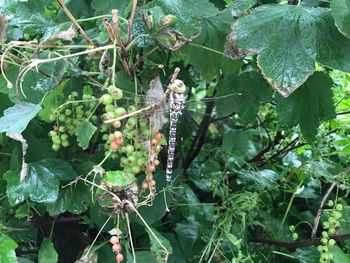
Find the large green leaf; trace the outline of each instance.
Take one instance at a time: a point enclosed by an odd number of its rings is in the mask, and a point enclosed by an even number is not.
[[[69,164],[61,160],[55,159],[46,159],[38,162],[30,163],[28,165],[28,174],[27,178],[24,182],[20,182],[18,173],[9,171],[4,174],[4,178],[7,182],[7,186],[6,191],[8,199],[11,205],[15,205],[29,198],[33,201],[40,203],[44,203],[55,202],[58,196],[59,188],[59,180],[70,180],[76,177],[76,173]]]
[[[218,12],[218,9],[214,5],[214,4],[207,0],[199,0],[195,1],[189,0],[155,0],[150,3],[149,6],[160,6],[165,14],[171,14],[177,16],[176,29],[183,33],[186,37],[194,34],[200,32],[202,19],[215,16]]]
[[[76,135],[77,133],[77,140],[79,144],[83,149],[87,149],[89,145],[89,143],[92,137],[97,129],[92,123],[87,120],[85,120],[77,130]]]
[[[342,33],[348,37],[350,37],[350,0],[332,0],[331,2],[331,6],[332,14],[335,20],[335,22],[337,26]]]
[[[18,246],[17,243],[6,235],[5,234],[1,234],[0,237],[0,262],[3,263],[16,263],[17,261],[15,250]]]
[[[91,5],[91,7],[95,10],[95,14],[110,14],[110,13],[112,9],[116,9],[119,11],[119,15],[124,16],[123,10],[127,7],[128,3],[128,1],[122,0],[107,0],[103,1],[97,0],[92,0]]]
[[[6,132],[7,135],[22,133],[25,129],[30,121],[34,118],[41,109],[40,105],[24,102],[23,103],[15,105],[9,108],[4,111],[4,116],[0,118],[0,132]]]
[[[235,112],[243,119],[247,121],[254,121],[259,109],[260,103],[270,101],[272,98],[272,92],[265,80],[258,72],[253,71],[249,72],[246,72],[238,76],[230,76],[219,82],[218,87],[217,97],[223,97],[223,99],[218,99],[216,105],[219,114],[226,115]]]
[[[203,46],[203,48],[196,46],[186,46],[183,50],[190,62],[201,74],[204,79],[208,81],[220,73],[220,69],[224,67],[229,67],[230,74],[231,74],[238,70],[241,65],[240,61],[233,61],[221,54],[215,53],[214,51],[224,52],[224,43],[227,35],[230,30],[232,22],[231,10],[227,9],[226,10],[213,17],[203,19],[202,24],[202,29],[201,33],[193,42],[194,44]],[[212,49],[213,51],[204,48]]]
[[[47,210],[51,216],[58,215],[67,211],[74,214],[78,214],[83,212],[87,210],[89,204],[91,204],[91,196],[90,187],[85,185],[83,182],[79,182],[79,183],[61,190],[56,201],[54,203],[50,203],[46,204]]]
[[[333,102],[331,89],[333,82],[329,76],[321,72],[316,72],[306,81],[304,85],[297,90],[297,91],[287,98],[280,96],[276,96],[277,108],[281,122],[285,124],[289,127],[299,124],[302,132],[305,138],[310,141],[314,139],[317,133],[317,129],[321,120],[329,120],[335,117],[335,110]]]
[[[313,8],[301,6],[287,5],[264,5],[253,10],[250,15],[241,18],[235,23],[231,39],[237,47],[237,53],[232,55],[234,57],[240,57],[246,53],[238,49],[258,54],[258,64],[266,78],[283,96],[287,96],[300,86],[314,71],[314,65],[316,61],[333,68],[345,71],[350,71],[350,40],[343,36],[335,26],[330,11],[323,8]]]
[[[38,262],[41,263],[56,263],[58,260],[58,255],[55,249],[53,244],[50,239],[45,238],[42,243],[39,250],[38,257]]]
[[[157,262],[161,262],[164,260],[162,260],[164,256],[164,247],[170,255],[173,251],[172,248],[171,243],[157,231],[153,228],[151,228],[151,231],[148,229],[146,229],[147,232],[151,242],[151,250],[156,254]]]
[[[257,3],[257,0],[235,0],[233,4],[232,5],[232,15],[235,17],[237,17],[245,13]]]
[[[334,258],[334,262],[345,263],[350,263],[350,255],[345,253],[340,247],[336,246],[329,248],[329,252],[330,252],[333,254]]]

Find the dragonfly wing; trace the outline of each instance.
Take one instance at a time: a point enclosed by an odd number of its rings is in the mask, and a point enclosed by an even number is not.
[[[168,119],[166,116],[169,109],[167,104],[163,103],[160,107],[151,114],[151,124],[152,134],[154,134],[160,130],[161,130],[163,126],[167,123]],[[159,102],[160,98],[164,95],[164,91],[159,76],[158,76],[152,80],[151,81],[149,85],[149,90],[147,91],[145,101],[146,105],[150,105]]]

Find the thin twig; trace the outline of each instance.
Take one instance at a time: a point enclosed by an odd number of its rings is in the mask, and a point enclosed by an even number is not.
[[[82,36],[90,45],[95,46],[95,45],[91,39],[87,36],[85,32],[77,21],[69,10],[63,2],[62,0],[57,0],[58,3],[61,7],[67,16],[72,22],[77,29],[78,31]]]
[[[311,239],[312,239],[316,238],[316,234],[320,219],[320,218],[322,211],[324,205],[328,197],[337,183],[336,181],[333,181],[331,185],[323,197],[321,201],[320,206],[318,210],[317,214],[315,218],[314,225],[312,229],[311,235]]]
[[[99,236],[103,230],[104,228],[112,217],[111,216],[109,217],[108,218],[102,226],[98,233],[97,234],[95,238],[89,248],[86,254],[86,256],[88,256],[93,246],[96,242]]]
[[[125,216],[128,229],[129,236],[130,240],[130,244],[132,252],[133,258],[133,263],[136,263],[136,256],[134,247],[133,243],[131,230],[129,217],[127,212],[126,214],[125,212]]]
[[[126,43],[129,44],[131,40],[131,31],[133,23],[134,18],[135,16],[137,5],[137,0],[133,0],[133,4],[131,14],[128,25],[127,38],[127,39]]]

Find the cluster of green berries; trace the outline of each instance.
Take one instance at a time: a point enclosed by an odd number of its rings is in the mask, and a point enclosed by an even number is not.
[[[336,229],[340,227],[341,222],[342,218],[343,205],[341,204],[335,204],[333,200],[329,200],[327,204],[329,207],[333,207],[333,209],[329,214],[328,220],[324,222],[323,222],[322,226],[326,230],[322,232],[321,243],[322,244],[317,247],[317,249],[320,253],[320,258],[319,262],[321,263],[325,263],[330,261],[334,259],[334,258],[333,254],[329,252],[329,248],[334,246],[335,244],[336,246],[336,242],[333,238],[331,240],[329,236],[336,233]]]
[[[112,245],[112,250],[116,255],[116,262],[119,263],[123,261],[124,257],[122,253],[121,254],[122,247],[119,241],[119,237],[117,236],[112,236],[110,240],[110,242]]]
[[[62,145],[62,147],[69,147],[69,135],[75,134],[77,130],[85,119],[90,118],[95,122],[99,119],[96,115],[92,115],[93,111],[97,105],[97,100],[94,96],[87,94],[83,94],[81,102],[77,100],[78,94],[77,92],[72,92],[68,97],[68,101],[62,106],[57,109],[52,109],[49,118],[52,122],[56,122],[52,131],[49,132],[49,137],[50,135],[53,144],[52,147],[53,150],[58,151]]]
[[[290,233],[291,231],[292,237],[292,238],[294,241],[298,239],[298,233],[295,232],[296,228],[294,225],[290,225],[289,228]]]
[[[113,86],[109,86],[107,89],[108,93],[101,96],[100,101],[104,106],[103,120],[114,120],[109,124],[103,124],[101,127],[101,131],[105,134],[101,137],[105,142],[104,146],[107,154],[112,150],[111,159],[120,159],[120,165],[124,170],[126,174],[131,174],[135,175],[143,171],[155,171],[155,164],[149,164],[149,148],[146,143],[151,136],[148,120],[146,118],[136,115],[120,120],[115,120],[122,117],[127,114],[131,114],[138,109],[134,106],[130,106],[126,108],[118,105],[118,101],[123,98],[123,94],[122,90]],[[157,142],[159,141],[152,141],[157,144],[152,146],[152,153],[158,154],[162,148]],[[159,161],[155,163],[159,165]]]

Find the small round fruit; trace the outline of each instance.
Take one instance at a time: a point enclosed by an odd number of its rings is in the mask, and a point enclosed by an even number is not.
[[[54,151],[58,151],[60,149],[60,145],[58,144],[54,144],[53,143],[52,148]]]
[[[122,247],[121,248],[121,244],[119,243],[115,243],[117,244],[113,244],[112,249],[113,252],[116,253],[120,252]]]
[[[62,141],[67,141],[69,137],[67,134],[62,134],[60,138],[61,138]]]
[[[343,205],[341,204],[337,204],[336,206],[336,210],[341,211],[343,210]]]
[[[158,142],[156,139],[152,139],[151,142],[152,145],[157,145],[157,141]]]
[[[60,126],[59,128],[59,132],[63,133],[64,131],[65,133],[66,128],[64,126]]]
[[[155,180],[151,180],[149,184],[150,184],[150,186],[154,187],[156,185],[156,181]]]
[[[148,190],[149,186],[147,182],[143,182],[141,188],[142,186],[142,189],[146,190],[147,188]]]
[[[153,161],[155,162],[153,162],[155,166],[157,166],[161,163],[160,162],[157,158],[156,160]]]
[[[328,229],[330,226],[329,222],[323,222],[322,225],[324,229]]]
[[[116,131],[112,134],[114,134],[115,139],[119,139],[123,137],[123,135],[120,131]]]
[[[118,145],[122,145],[123,143],[123,138],[117,138],[119,139],[115,139],[115,141]]]
[[[157,141],[163,138],[163,137],[162,133],[158,132],[154,135],[154,139],[158,140]]]
[[[123,98],[123,91],[121,89],[117,88],[114,89],[112,94],[114,99],[119,100]]]
[[[321,241],[322,244],[326,245],[328,241],[328,239],[326,238],[322,238]]]
[[[134,174],[138,174],[140,172],[140,168],[138,166],[134,166],[132,167],[132,171]]]
[[[109,94],[104,94],[100,99],[101,103],[105,105],[107,105],[112,104],[113,100],[113,97]]]
[[[112,143],[111,141],[110,148],[112,151],[116,151],[120,148],[120,144],[119,146],[114,140]]]
[[[112,133],[108,135],[108,141],[111,142],[115,140],[115,136],[114,133]]]
[[[297,240],[298,238],[298,234],[295,232],[293,232],[292,237],[293,240]]]
[[[329,237],[328,233],[325,231],[322,232],[322,237],[327,238]]]
[[[113,125],[113,127],[117,129],[121,127],[121,122],[117,120],[115,121],[114,121],[112,125]]]
[[[49,119],[51,122],[56,120],[56,117],[54,115],[50,114],[49,117]]]
[[[49,136],[52,137],[57,136],[57,132],[52,130],[52,131],[49,132]]]
[[[150,166],[149,164],[148,171],[149,172],[154,172],[155,171],[155,167],[152,163]]]
[[[333,212],[332,210],[332,215],[334,218],[339,220],[342,216],[342,213],[338,211],[334,210]]]
[[[333,239],[329,239],[328,241],[328,245],[331,247],[333,247],[336,243],[337,242]]]
[[[123,261],[124,258],[122,254],[120,253],[118,253],[116,257],[116,259],[118,263],[122,261]]]
[[[116,236],[112,236],[110,239],[110,243],[114,245],[115,244],[119,243],[119,238]]]
[[[295,230],[295,226],[294,225],[290,225],[289,227],[289,231],[294,232]]]
[[[62,141],[62,146],[66,148],[69,147],[70,143],[69,145],[69,141]]]
[[[117,107],[115,110],[115,112],[114,112],[116,117],[120,117],[124,115],[125,113],[126,115],[126,111],[125,108],[121,107]]]
[[[125,149],[126,154],[131,155],[134,151],[134,147],[131,145],[127,145]]]
[[[115,109],[114,105],[110,104],[109,104],[105,106],[105,111],[108,112],[113,112]]]
[[[333,200],[329,200],[327,203],[328,206],[330,207],[334,206],[334,201]]]

